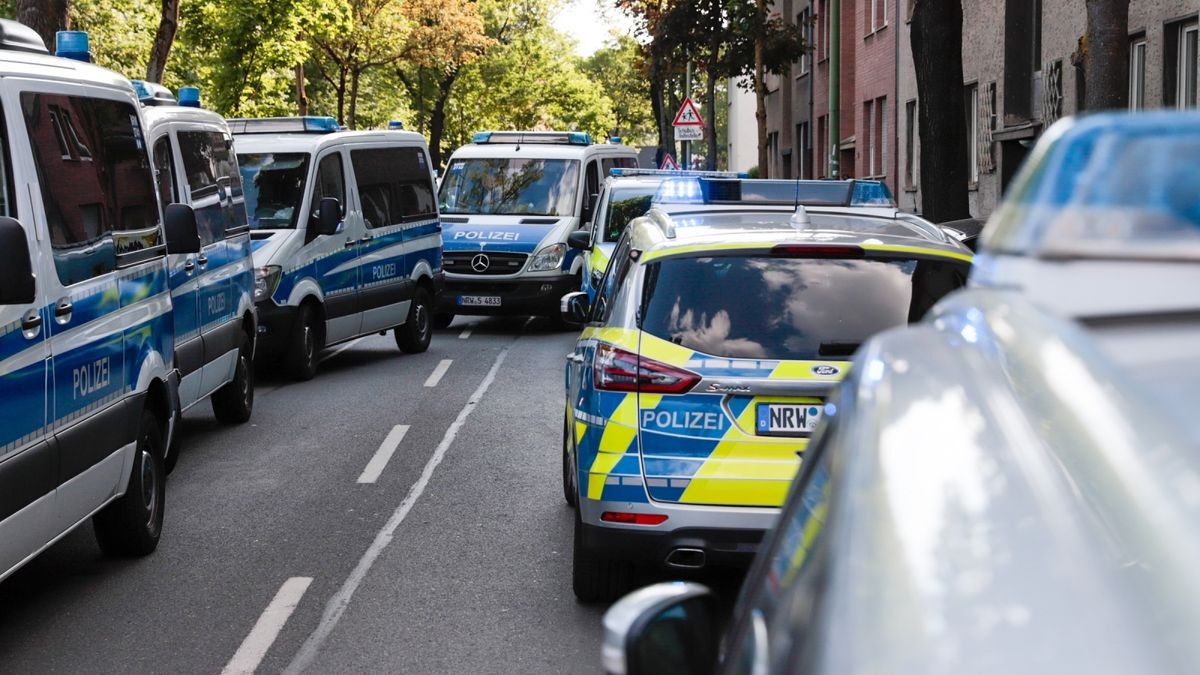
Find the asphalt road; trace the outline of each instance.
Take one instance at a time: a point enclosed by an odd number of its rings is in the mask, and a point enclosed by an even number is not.
[[[253,420],[242,427],[222,427],[203,404],[184,415],[182,457],[168,484],[165,530],[157,553],[144,559],[115,560],[102,557],[85,525],[0,585],[0,673],[184,673],[257,672],[597,673],[603,607],[579,605],[570,590],[571,513],[561,496],[562,365],[575,337],[534,320],[461,319],[436,335],[428,353],[401,356],[391,336],[372,336],[329,351],[316,379],[305,384],[260,378]]]

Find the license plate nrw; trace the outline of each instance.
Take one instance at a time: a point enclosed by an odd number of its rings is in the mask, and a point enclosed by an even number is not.
[[[766,436],[803,436],[811,434],[816,428],[822,416],[822,404],[786,404],[766,403],[757,405],[756,416],[756,434]]]
[[[461,306],[493,306],[497,307],[501,305],[501,296],[474,296],[464,295],[458,297],[458,304]]]

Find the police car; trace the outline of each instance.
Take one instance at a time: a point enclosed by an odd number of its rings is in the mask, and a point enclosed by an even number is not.
[[[167,253],[186,255],[200,253],[194,215],[187,205],[173,204],[166,209],[164,230],[141,111],[131,82],[116,73],[90,65],[86,33],[59,32],[58,58],[49,55],[37,33],[19,23],[0,19],[0,88],[3,92],[5,131],[0,149],[0,337],[0,579],[90,518],[105,553],[146,555],[156,548],[163,522],[165,490],[164,453],[174,430],[177,390]]]
[[[567,237],[591,219],[603,179],[613,168],[637,166],[637,153],[633,148],[617,143],[593,144],[589,134],[574,132],[518,132],[496,131],[475,133],[472,144],[457,149],[451,157],[441,182],[439,202],[445,225],[445,257],[447,292],[438,303],[438,324],[447,326],[455,314],[480,315],[540,315],[558,318],[559,299],[565,293],[582,287],[583,262],[577,251],[567,247]]]
[[[402,131],[342,131],[333,118],[302,117],[230,120],[250,225],[255,267],[255,298],[259,314],[258,359],[279,364],[297,380],[315,376],[321,348],[364,335],[393,330],[398,347],[405,352],[425,352],[432,337],[432,307],[442,285],[441,231],[427,146],[421,135]]]
[[[784,499],[811,436],[825,413],[827,396],[846,373],[847,361],[864,340],[882,330],[918,319],[940,298],[965,283],[971,257],[966,248],[935,226],[881,209],[858,210],[754,203],[734,199],[743,186],[750,196],[767,187],[754,181],[695,181],[704,203],[670,215],[656,209],[632,222],[618,243],[594,304],[581,291],[563,297],[564,319],[587,323],[567,363],[563,455],[564,494],[576,507],[573,580],[575,594],[584,601],[612,599],[628,583],[634,563],[689,569],[747,562]],[[812,201],[835,190],[850,194],[857,188],[850,182],[815,185]]]
[[[168,260],[175,329],[175,362],[181,377],[179,395],[183,412],[209,397],[215,417],[225,423],[243,423],[250,418],[253,406],[253,357],[256,334],[253,269],[250,236],[238,170],[232,147],[232,138],[223,117],[199,107],[199,91],[191,87],[180,88],[180,100],[159,84],[133,81],[142,103],[147,137],[159,185],[159,198],[164,207],[174,202],[193,206],[202,247],[198,253],[169,255]],[[168,468],[176,461],[177,452],[168,455]]]

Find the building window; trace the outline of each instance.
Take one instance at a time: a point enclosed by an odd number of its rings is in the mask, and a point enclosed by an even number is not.
[[[809,63],[810,57],[809,51],[813,48],[812,41],[811,20],[810,9],[806,8],[797,15],[796,22],[804,39],[806,49],[801,52],[799,63],[799,77],[808,73],[810,67]]]
[[[980,127],[978,151],[979,155],[978,165],[981,173],[992,173],[996,168],[993,149],[993,133],[997,127],[997,119],[996,106],[997,102],[996,83],[987,83],[981,103],[979,122]]]
[[[820,59],[823,60],[829,57],[830,40],[831,36],[830,31],[830,23],[828,15],[828,0],[820,0],[819,5],[819,39]]]
[[[905,139],[905,178],[904,182],[906,189],[915,189],[915,140],[917,124],[917,100],[910,100],[906,102]]]
[[[873,33],[887,26],[887,0],[867,0],[870,4],[870,16],[869,33]]]
[[[1145,35],[1134,37],[1129,46],[1129,110],[1143,110],[1145,105],[1145,72],[1147,43]]]
[[[815,162],[818,174],[818,178],[824,178],[828,176],[829,168],[829,153],[827,133],[828,121],[828,116],[821,116],[818,120],[817,155]]]
[[[809,124],[807,122],[796,125],[795,138],[794,143],[799,150],[796,154],[796,174],[798,178],[805,179],[811,178],[811,166],[809,134]]]
[[[965,95],[966,121],[967,127],[969,184],[976,185],[979,181],[979,97],[977,84],[971,84],[966,86]]]
[[[1198,76],[1200,69],[1200,28],[1195,21],[1179,25],[1175,61],[1176,65],[1175,98],[1175,107],[1181,108],[1197,107]]]

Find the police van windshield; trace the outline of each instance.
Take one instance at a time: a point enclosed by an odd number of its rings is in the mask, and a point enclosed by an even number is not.
[[[658,189],[656,186],[627,187],[614,187],[603,225],[603,241],[607,243],[616,242],[631,220],[645,214],[651,207],[652,200]]]
[[[712,356],[749,359],[848,360],[860,344],[880,331],[919,320],[941,297],[965,284],[968,264],[941,260],[748,257],[719,257],[671,258],[647,265],[643,290],[643,330],[658,337]]]
[[[252,153],[238,155],[247,213],[251,229],[291,229],[296,227],[307,175],[307,169],[310,155],[306,153]]]
[[[547,216],[563,217],[575,214],[580,161],[525,158],[473,158],[452,161],[447,169],[440,191],[440,210],[442,214],[483,214]]]

